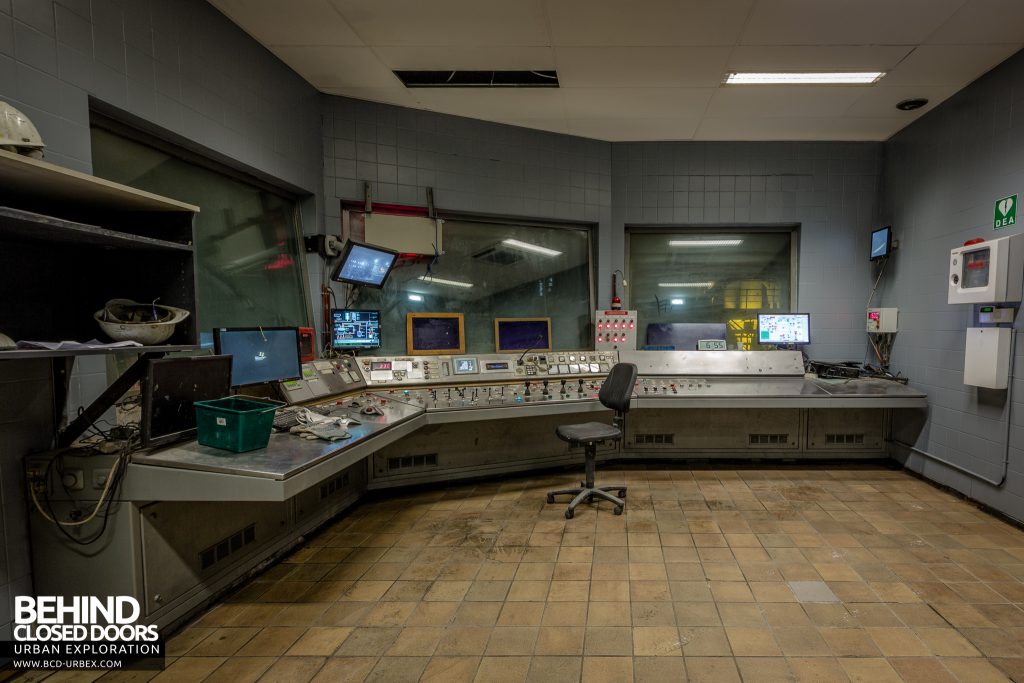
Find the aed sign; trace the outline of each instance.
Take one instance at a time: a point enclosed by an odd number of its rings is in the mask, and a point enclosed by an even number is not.
[[[1015,225],[1016,221],[1017,201],[1017,194],[1009,196],[995,201],[994,222],[994,229],[998,229]]]

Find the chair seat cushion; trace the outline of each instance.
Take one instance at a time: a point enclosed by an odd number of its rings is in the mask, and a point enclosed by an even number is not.
[[[556,428],[556,434],[562,440],[570,442],[596,442],[620,438],[622,432],[613,425],[597,422],[590,422],[577,424],[561,425]]]

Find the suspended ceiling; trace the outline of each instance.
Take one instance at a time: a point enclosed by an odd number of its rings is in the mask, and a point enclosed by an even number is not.
[[[288,0],[209,0],[215,6],[322,92],[611,141],[668,140],[884,140],[1024,46],[1024,0]],[[405,89],[392,70],[491,69],[558,70],[560,89]],[[869,86],[722,86],[728,71],[826,71],[887,71],[879,83]],[[917,96],[929,99],[927,107],[910,113],[895,109],[896,102]]]

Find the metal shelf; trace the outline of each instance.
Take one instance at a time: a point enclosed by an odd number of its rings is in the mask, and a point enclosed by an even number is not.
[[[99,227],[12,208],[0,206],[0,240],[24,242],[44,242],[107,248],[157,250],[163,249],[186,252],[194,251],[193,245],[114,231]]]
[[[198,345],[158,345],[154,346],[130,347],[104,349],[57,350],[53,351],[42,349],[24,349],[0,351],[0,360],[21,360],[94,355],[127,355],[145,353],[166,353],[186,351],[197,351],[202,348]]]

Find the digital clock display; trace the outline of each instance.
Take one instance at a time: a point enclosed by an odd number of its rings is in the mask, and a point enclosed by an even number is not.
[[[371,371],[390,371],[393,369],[393,365],[391,361],[381,361],[377,362],[371,362]]]

